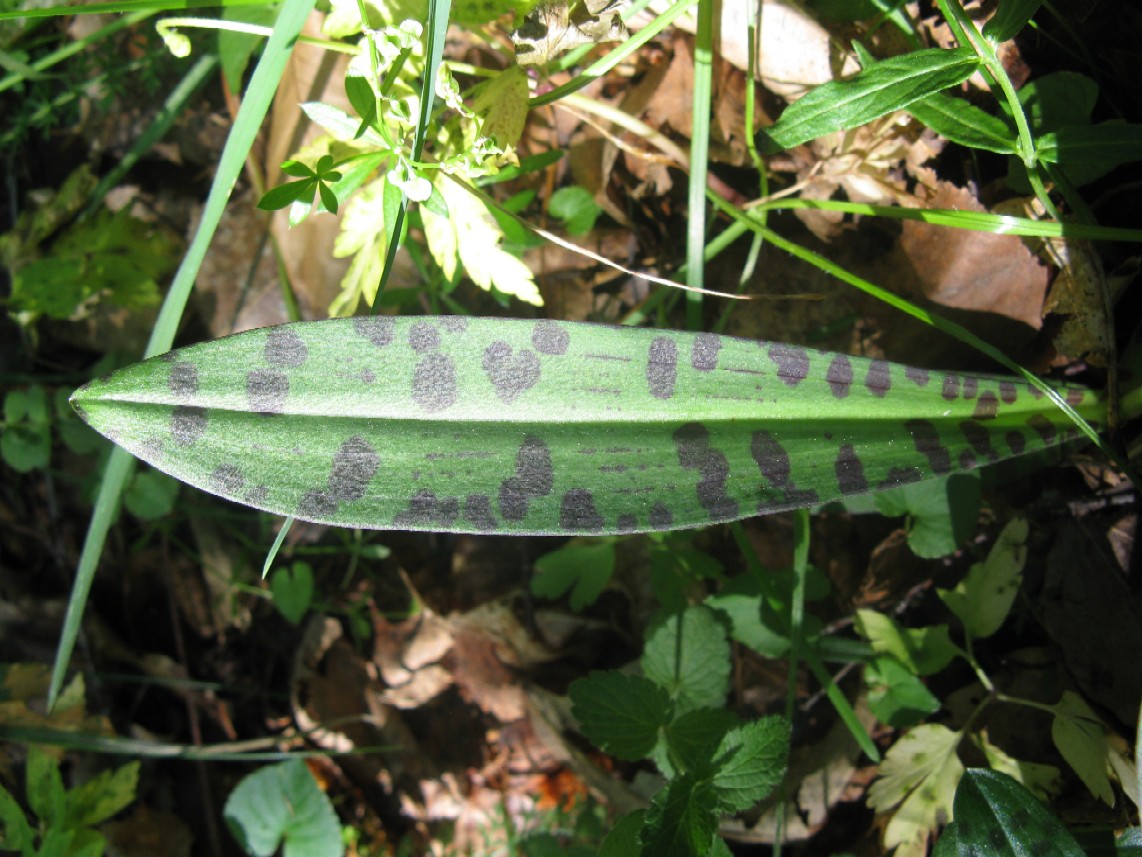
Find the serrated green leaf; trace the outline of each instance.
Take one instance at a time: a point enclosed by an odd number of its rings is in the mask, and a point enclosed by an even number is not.
[[[1080,696],[1071,691],[1064,691],[1062,698],[1053,708],[1055,715],[1052,725],[1052,739],[1057,749],[1094,796],[1110,806],[1115,806],[1114,794],[1107,773],[1108,746],[1105,727],[1099,718]]]
[[[731,812],[745,810],[768,796],[784,776],[787,765],[791,735],[789,722],[781,717],[771,716],[742,725],[727,734],[716,751],[717,767],[712,780],[720,810]]]
[[[946,625],[930,626],[917,629],[901,628],[890,616],[871,610],[861,609],[856,612],[855,625],[859,633],[867,639],[877,653],[891,655],[917,675],[929,675],[942,670],[959,653],[959,649],[952,643]]]
[[[45,826],[63,828],[66,822],[66,795],[57,760],[49,752],[37,745],[31,745],[28,750],[25,775],[25,794],[30,809]]]
[[[595,602],[610,580],[615,566],[615,546],[610,541],[604,543],[571,545],[546,554],[535,562],[535,574],[531,577],[530,587],[533,594],[540,597],[557,598],[571,590],[570,605],[573,611],[578,612]]]
[[[741,725],[741,719],[733,712],[723,708],[700,708],[681,714],[666,725],[659,743],[655,749],[654,760],[665,776],[671,777],[686,773],[702,776],[710,776],[718,749],[729,730]]]
[[[985,730],[974,737],[980,748],[984,753],[990,767],[1009,776],[1026,788],[1037,798],[1045,801],[1058,794],[1062,786],[1062,778],[1060,770],[1054,766],[1014,758],[989,740]]]
[[[907,108],[908,112],[921,123],[949,141],[970,148],[994,152],[999,154],[1012,155],[1017,152],[1015,130],[1002,120],[986,112],[963,99],[939,93],[915,102]]]
[[[329,799],[319,788],[303,762],[295,759],[261,769],[245,777],[231,793],[223,810],[224,817],[234,836],[248,853],[261,857],[271,857],[280,845],[284,845],[284,857],[341,857],[343,850],[339,823]]]
[[[509,319],[381,316],[279,326],[194,346],[120,370],[77,391],[71,402],[91,426],[156,467],[206,491],[280,514],[344,526],[522,534],[593,535],[692,527],[826,502],[1056,445],[1075,435],[1060,410],[1011,378],[933,373],[876,361],[712,335]],[[1079,387],[1061,386],[1060,390],[1088,420],[1105,418],[1101,396]],[[972,392],[947,398],[947,389]]]
[[[984,27],[983,32],[984,37],[996,44],[1009,40],[1019,33],[1028,23],[1042,4],[1042,0],[1001,0],[994,14]]]
[[[441,218],[426,208],[422,210],[426,239],[433,257],[449,280],[455,275],[457,261],[462,262],[465,271],[475,284],[486,291],[496,290],[536,306],[542,306],[543,302],[531,271],[521,260],[502,249],[503,234],[492,215],[482,202],[454,181],[444,178],[434,183],[448,207],[448,218]]]
[[[35,840],[35,831],[25,816],[23,810],[20,805],[0,783],[0,846],[14,851],[33,848]]]
[[[865,666],[865,680],[869,689],[868,698],[869,709],[881,722],[898,728],[915,725],[931,714],[939,710],[941,703],[927,688],[910,668],[891,655],[880,655]]]
[[[314,592],[314,580],[312,570],[308,563],[298,561],[292,564],[289,568],[279,567],[273,573],[270,585],[274,606],[291,624],[297,625],[305,615],[312,603]]]
[[[817,87],[787,108],[775,124],[763,132],[769,151],[787,149],[823,135],[864,125],[890,112],[906,108],[915,102],[962,82],[973,74],[981,62],[970,47],[950,50],[926,49],[887,59],[868,66],[855,76],[841,81],[833,81]]]
[[[886,850],[907,844],[913,848],[922,848],[938,825],[951,818],[954,794],[964,768],[955,753],[962,735],[937,724],[926,724],[914,728],[890,748],[879,767],[880,777],[868,789],[868,803],[876,812],[885,813],[897,807],[885,830],[884,843]]]
[[[622,759],[640,759],[648,756],[658,740],[660,729],[673,717],[667,692],[645,677],[612,672],[593,671],[586,677],[573,682],[568,690],[572,703],[572,712],[578,721],[582,733],[595,744],[610,754]]]
[[[645,829],[642,837],[643,853],[657,857],[707,857],[713,844],[718,824],[716,809],[716,793],[710,782],[698,780],[690,774],[669,781],[668,786],[655,796],[646,817]]]
[[[952,590],[937,589],[937,593],[947,606],[963,623],[965,631],[974,639],[984,639],[998,631],[1010,611],[1022,581],[1022,572],[1027,556],[1028,521],[1017,517],[1009,522],[997,539],[985,561],[972,566],[963,580]]]
[[[729,689],[730,649],[725,629],[712,609],[699,605],[691,607],[679,614],[671,615],[647,633],[644,651],[640,662],[645,675],[667,691],[681,713],[698,708],[722,706]]]
[[[67,793],[66,800],[67,824],[72,827],[91,826],[101,824],[124,809],[135,800],[140,766],[138,762],[131,762],[113,770],[107,770]]]
[[[646,810],[636,810],[619,818],[605,838],[599,850],[597,857],[630,857],[641,853],[640,836],[645,822]]]
[[[1085,853],[1065,827],[1023,786],[1006,774],[985,768],[972,768],[965,771],[956,790],[954,802],[955,824],[954,837],[961,853],[997,855],[1049,855],[1060,857],[1084,857]]]
[[[501,71],[481,88],[474,99],[472,109],[481,119],[480,132],[496,141],[499,146],[504,148],[517,146],[525,125],[530,94],[526,72],[517,64]]]

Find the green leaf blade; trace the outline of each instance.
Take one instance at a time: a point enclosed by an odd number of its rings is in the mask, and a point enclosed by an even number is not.
[[[350,527],[514,534],[595,535],[699,526],[799,507],[940,476],[1062,443],[1075,435],[1062,413],[1022,381],[994,376],[927,372],[879,361],[705,334],[500,319],[372,317],[279,326],[204,343],[128,367],[76,391],[71,402],[92,427],[158,469],[214,494],[285,516]],[[1098,394],[1073,385],[1059,390],[1087,418],[1101,422],[1104,409]]]
[[[787,149],[828,133],[860,126],[893,111],[906,108],[918,101],[962,82],[979,68],[980,60],[970,48],[949,50],[935,49],[917,51],[874,63],[849,79],[829,82],[814,89],[785,110],[778,122],[765,132],[768,151]]]

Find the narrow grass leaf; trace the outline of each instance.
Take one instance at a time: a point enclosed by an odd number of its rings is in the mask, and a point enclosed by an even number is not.
[[[764,132],[767,150],[772,152],[790,148],[829,133],[863,125],[892,111],[906,108],[915,102],[962,82],[980,66],[980,60],[970,48],[949,50],[935,49],[922,50],[877,62],[849,79],[822,84],[788,107],[777,122]]]
[[[273,33],[262,54],[223,151],[198,229],[169,290],[152,332],[145,354],[150,356],[169,350],[201,264],[233,188],[245,165],[245,159],[261,126],[294,43],[316,0],[286,0],[279,14]],[[107,534],[116,512],[121,493],[132,470],[131,459],[119,450],[113,450],[106,467],[83,548],[56,655],[48,701],[50,708],[58,696],[78,633],[83,611]]]

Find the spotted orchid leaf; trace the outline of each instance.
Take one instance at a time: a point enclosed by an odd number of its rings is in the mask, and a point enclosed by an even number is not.
[[[1009,377],[933,372],[867,359],[713,335],[527,320],[372,316],[270,327],[178,350],[122,369],[79,389],[70,400],[87,423],[139,458],[203,490],[277,514],[350,527],[517,534],[618,533],[697,526],[810,505],[957,472],[1061,443],[1076,434],[1064,415],[1035,388]],[[1105,409],[1099,395],[1078,386],[1060,386],[1058,391],[1086,418],[1098,424]]]

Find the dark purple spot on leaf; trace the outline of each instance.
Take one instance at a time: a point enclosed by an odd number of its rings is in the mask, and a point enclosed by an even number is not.
[[[946,400],[954,400],[960,395],[961,377],[955,374],[946,374],[943,379],[942,397]]]
[[[283,410],[289,389],[289,382],[285,373],[272,369],[255,369],[246,373],[246,393],[250,409],[258,414],[279,413]]]
[[[910,420],[905,423],[905,427],[911,435],[917,451],[926,457],[933,472],[938,475],[943,475],[951,472],[952,464],[949,450],[941,444],[939,434],[934,424],[925,420]]]
[[[543,320],[536,323],[532,332],[532,344],[538,352],[550,355],[564,355],[569,347],[569,334],[564,327],[553,321]]]
[[[991,462],[997,461],[999,457],[997,452],[993,448],[991,444],[991,434],[986,428],[977,422],[969,420],[960,422],[959,427],[977,455]]]
[[[412,387],[412,398],[425,411],[434,412],[446,409],[455,403],[458,396],[455,368],[452,360],[448,355],[434,352],[426,355],[419,360],[415,369]]]
[[[1005,438],[1008,447],[1014,455],[1022,455],[1026,448],[1026,439],[1022,433],[1016,430],[1011,430],[1006,433]]]
[[[865,381],[865,386],[871,394],[882,399],[891,389],[891,377],[889,364],[883,360],[872,360],[869,365]]]
[[[915,483],[923,480],[923,473],[918,468],[910,467],[891,467],[883,480],[877,486],[879,490],[895,487],[901,485]]]
[[[329,520],[337,511],[338,503],[324,491],[318,490],[311,490],[304,495],[298,505],[295,516],[304,520]]]
[[[671,510],[662,503],[655,503],[652,507],[650,512],[649,519],[651,526],[657,529],[669,529],[673,523],[673,514]]]
[[[392,342],[394,334],[394,320],[386,316],[355,316],[353,320],[353,328],[355,333],[367,339],[378,348],[386,346]]]
[[[440,319],[441,326],[447,331],[451,333],[461,333],[467,330],[468,326],[468,319],[462,316],[448,316]]]
[[[394,517],[394,525],[400,527],[425,528],[438,528],[445,529],[451,527],[459,517],[459,503],[457,497],[447,496],[439,498],[429,489],[420,489],[410,499],[408,509]]]
[[[870,489],[864,473],[863,465],[852,444],[843,444],[840,448],[838,456],[834,464],[837,481],[842,494],[848,495],[864,493]]]
[[[596,508],[593,494],[589,491],[582,489],[571,489],[564,494],[561,502],[560,525],[563,529],[572,530],[585,530],[594,531],[602,529],[605,522],[603,517]]]
[[[206,431],[208,422],[207,410],[199,407],[183,406],[174,407],[171,419],[171,433],[176,443],[182,446],[189,446],[196,442]]]
[[[994,419],[998,413],[999,400],[995,393],[991,391],[987,391],[982,394],[977,401],[972,415],[973,419]]]
[[[768,357],[776,364],[778,377],[789,387],[793,387],[803,381],[809,374],[810,362],[807,352],[802,348],[780,343],[770,344],[768,350]]]
[[[1085,392],[1083,389],[1076,387],[1071,387],[1066,390],[1065,401],[1073,407],[1081,405],[1085,398]]]
[[[440,334],[434,325],[424,322],[416,322],[409,328],[408,341],[411,348],[419,353],[437,349],[440,344]]]
[[[303,340],[292,330],[288,328],[270,328],[264,347],[264,357],[271,365],[295,368],[304,363],[308,356],[308,348]]]
[[[237,466],[230,464],[224,464],[217,467],[212,473],[210,477],[211,490],[219,494],[230,496],[236,496],[242,491],[245,481],[244,475]]]
[[[369,483],[375,474],[379,463],[379,457],[371,445],[359,435],[355,435],[343,443],[333,457],[333,464],[328,485],[328,493],[335,501],[344,502],[358,500],[365,496]]]
[[[262,506],[267,500],[269,493],[268,486],[264,485],[258,485],[247,491],[243,499],[246,504],[254,506]]]
[[[469,494],[465,500],[464,511],[464,517],[473,524],[476,529],[481,532],[490,532],[497,529],[497,522],[492,512],[490,496],[484,494]]]
[[[499,497],[501,516],[510,521],[521,521],[526,517],[530,500],[551,494],[554,483],[554,474],[549,447],[536,436],[528,435],[524,440],[517,453],[515,465],[515,474],[501,483]]]
[[[666,399],[673,396],[677,373],[677,349],[675,341],[671,338],[659,336],[654,338],[650,345],[646,368],[646,377],[650,392],[655,398]]]
[[[1016,402],[1017,398],[1017,387],[1013,382],[1007,381],[1000,381],[999,386],[1000,400],[1006,404],[1012,404]]]
[[[963,384],[962,397],[967,400],[974,399],[978,393],[979,383],[979,378],[975,376],[968,376],[964,378]]]
[[[726,486],[729,474],[728,461],[723,453],[709,445],[709,432],[701,423],[693,422],[681,426],[673,434],[680,465],[684,468],[697,470],[700,478],[695,490],[700,504],[708,511],[711,519],[716,521],[732,519],[738,515],[739,504],[726,493]]]
[[[848,396],[853,380],[853,371],[850,359],[845,355],[838,354],[832,360],[827,370],[826,380],[834,397],[840,399]]]
[[[1057,430],[1054,424],[1042,414],[1035,414],[1028,419],[1027,423],[1039,436],[1042,440],[1044,444],[1049,446],[1055,443],[1057,434]]]
[[[618,516],[616,523],[616,529],[621,532],[627,532],[634,531],[637,526],[637,517],[633,514],[626,513]]]
[[[718,354],[722,346],[721,338],[715,335],[703,333],[698,335],[693,341],[690,358],[692,367],[699,371],[712,371],[717,367]]]
[[[908,366],[910,367],[905,367],[905,376],[918,386],[923,387],[929,383],[930,377],[930,372],[926,369]]]
[[[510,404],[539,381],[540,374],[540,362],[537,354],[529,349],[521,349],[518,353],[514,353],[512,348],[507,342],[497,341],[490,344],[485,350],[482,362],[483,370],[493,384],[498,398],[502,401]]]
[[[1040,390],[1036,387],[1028,383],[1026,386],[1028,392],[1034,399],[1039,400],[1043,398],[1045,394]]]
[[[751,447],[751,453],[763,477],[776,487],[785,489],[791,487],[791,462],[787,452],[777,439],[775,435],[767,431],[757,431],[752,434]]]
[[[172,364],[167,386],[175,396],[181,399],[187,399],[193,397],[198,391],[198,375],[196,366],[188,362],[176,362]]]
[[[375,382],[375,375],[371,370],[367,368],[361,371],[360,377],[363,383],[370,385]]]
[[[974,452],[968,449],[961,449],[959,459],[959,465],[961,470],[972,470],[978,466],[978,460]]]

